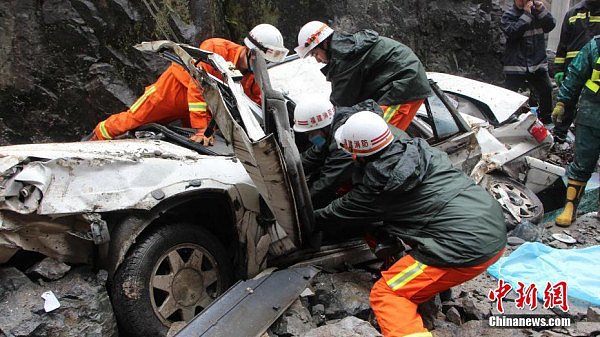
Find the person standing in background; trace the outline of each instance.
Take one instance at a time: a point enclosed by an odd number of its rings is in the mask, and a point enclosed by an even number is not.
[[[556,26],[556,21],[541,1],[523,0],[514,0],[513,6],[504,13],[501,19],[501,28],[507,38],[504,60],[505,87],[516,92],[528,85],[538,101],[538,117],[545,124],[551,124],[552,98],[552,86],[548,72],[548,64],[546,52],[545,34],[551,31]]]
[[[590,41],[593,37],[600,34],[600,0],[583,0],[569,9],[566,14],[561,29],[560,38],[556,53],[556,57],[554,63],[555,81],[559,88],[567,74],[569,65],[586,43]],[[555,140],[564,142],[569,128],[572,123],[576,113],[577,99],[574,99],[570,105],[564,105],[565,115],[562,121],[556,124],[553,133]]]

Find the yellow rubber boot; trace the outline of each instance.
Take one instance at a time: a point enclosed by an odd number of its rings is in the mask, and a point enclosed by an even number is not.
[[[583,182],[569,179],[568,182],[566,197],[565,206],[563,211],[555,220],[556,225],[564,227],[570,226],[576,218],[576,214],[578,205],[580,201],[586,186],[586,182]]]

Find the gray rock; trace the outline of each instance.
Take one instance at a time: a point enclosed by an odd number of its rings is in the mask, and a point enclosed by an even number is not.
[[[349,316],[333,324],[327,324],[317,328],[313,329],[302,335],[302,337],[322,337],[341,336],[364,337],[377,337],[382,336],[374,327],[367,322],[353,316]]]
[[[517,246],[521,245],[526,242],[526,241],[521,238],[515,236],[511,236],[507,238],[507,243],[512,246]]]
[[[561,249],[568,249],[568,245],[564,243],[557,240],[552,240],[548,245],[554,248]]]
[[[458,301],[446,301],[442,302],[442,311],[443,313],[447,313],[447,312],[450,308],[455,307],[459,305]]]
[[[544,330],[546,331],[542,331],[539,335],[541,337],[565,337],[569,336],[568,334],[564,333],[562,333],[550,330]]]
[[[325,308],[323,304],[318,304],[314,306],[313,305],[311,312],[312,310],[312,315],[320,315],[324,314]]]
[[[584,319],[588,312],[588,308],[591,304],[589,302],[575,298],[569,297],[568,302],[569,307],[567,313],[563,312],[559,307],[552,308],[553,312],[560,316],[568,317],[572,317],[572,322],[580,321]]]
[[[590,322],[600,322],[600,308],[598,307],[588,307],[587,312],[587,321]]]
[[[542,236],[544,228],[544,225],[535,224],[529,221],[525,220],[520,223],[510,232],[510,236],[519,238],[525,241],[534,242],[539,241]]]
[[[441,314],[442,306],[438,296],[434,296],[434,297],[427,301],[418,305],[418,312],[421,316],[424,326],[428,329],[434,329],[434,322],[437,317],[440,312]]]
[[[60,280],[45,282],[43,287],[31,281],[22,273],[14,268],[0,268],[0,287],[2,295],[0,306],[0,330],[8,336],[27,336],[31,335],[40,336],[117,336],[117,327],[111,304],[104,285],[96,282],[96,277],[88,267],[79,267],[73,269]],[[47,314],[43,308],[44,301],[41,297],[42,292],[50,290],[56,295],[61,307]]]
[[[98,271],[98,272],[96,275],[96,282],[103,285],[107,283],[109,275],[107,270],[102,269]]]
[[[577,322],[572,326],[566,328],[570,336],[597,336],[600,332],[600,322]]]
[[[29,335],[42,324],[42,320],[40,316],[33,313],[31,309],[37,304],[43,301],[40,297],[43,291],[40,291],[37,285],[30,280],[21,272],[15,268],[12,267],[0,269],[0,292],[1,296],[0,309],[0,330],[10,335],[23,336]]]
[[[303,306],[300,300],[296,300],[273,325],[272,328],[273,333],[284,336],[298,336],[317,326],[312,321],[310,313],[307,308]]]
[[[130,20],[136,21],[140,21],[141,19],[141,15],[131,3],[127,0],[112,0],[117,4],[118,4],[127,15]]]
[[[348,316],[356,316],[362,319],[366,319],[370,311],[369,297],[373,282],[372,274],[366,272],[341,272],[343,273],[329,274],[322,273],[313,280],[313,288],[316,295],[314,301],[323,304],[325,308],[325,314],[328,319],[342,318]]]
[[[437,330],[448,329],[450,330],[455,329],[459,326],[447,320],[447,318],[443,318],[445,319],[436,319],[434,322],[434,330]]]
[[[453,323],[458,325],[462,324],[462,321],[461,316],[459,312],[455,307],[451,307],[446,314],[446,316],[447,320]]]
[[[323,315],[315,315],[311,317],[311,320],[314,325],[315,326],[319,326],[323,325],[326,321],[326,319],[325,315],[321,314]]]
[[[491,301],[481,301],[470,295],[461,299],[462,308],[463,308],[465,316],[465,320],[471,320],[475,319],[478,320],[482,320],[488,318],[491,314]]]
[[[33,278],[37,278],[41,277],[47,280],[57,280],[63,277],[71,268],[70,266],[64,263],[58,261],[52,258],[46,258],[39,262],[38,262],[28,269],[27,268],[26,274]]]

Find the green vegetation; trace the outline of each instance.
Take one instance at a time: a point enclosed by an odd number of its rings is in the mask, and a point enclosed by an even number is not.
[[[224,20],[227,25],[231,39],[235,41],[241,42],[251,28],[260,23],[268,23],[277,26],[281,14],[280,10],[275,2],[270,0],[260,0],[245,2],[226,0],[221,0],[224,16]]]

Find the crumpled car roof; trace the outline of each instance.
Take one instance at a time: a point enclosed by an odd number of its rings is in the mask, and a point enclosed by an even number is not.
[[[487,105],[494,115],[499,123],[502,123],[511,117],[528,99],[528,97],[507,89],[501,87],[467,78],[444,73],[428,72],[427,74],[428,78],[434,80],[443,91],[463,95],[477,100]]]

